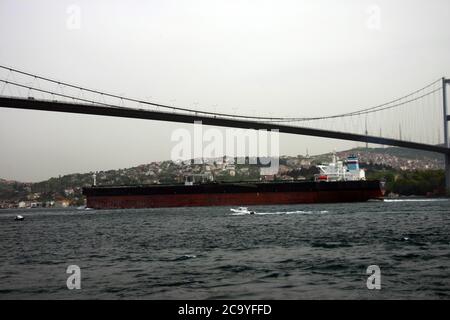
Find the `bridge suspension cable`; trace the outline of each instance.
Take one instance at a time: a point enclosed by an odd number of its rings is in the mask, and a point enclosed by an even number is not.
[[[83,103],[132,110],[146,110],[142,106],[154,106],[158,112],[160,108],[169,113],[186,114],[194,116],[214,117],[220,119],[230,119],[279,124],[289,123],[289,125],[298,127],[333,131],[400,140],[433,145],[442,144],[444,140],[443,117],[440,95],[442,91],[441,78],[425,86],[406,95],[378,105],[349,112],[326,116],[314,117],[283,117],[244,115],[207,111],[190,108],[183,108],[172,105],[131,98],[118,94],[113,94],[91,89],[12,68],[0,65],[0,82],[4,83],[0,90],[0,95],[4,94],[5,90],[9,90],[11,95],[23,98],[32,98],[32,92],[38,92],[44,100],[56,101],[55,97]],[[27,90],[25,94],[21,90]],[[124,102],[128,102],[127,107]]]
[[[172,105],[162,104],[139,99],[131,98],[115,94],[108,93],[80,86],[23,71],[13,68],[1,65],[0,68],[16,73],[31,77],[35,80],[40,79],[45,81],[91,93],[98,94],[104,97],[109,97],[141,104],[159,107],[167,109],[216,116],[222,116],[236,118],[262,120],[278,122],[293,122],[302,121],[321,120],[344,117],[375,112],[399,106],[416,100],[431,94],[441,89],[436,89],[414,99],[393,105],[390,104],[401,101],[418,93],[432,86],[441,81],[441,79],[436,80],[420,89],[401,97],[382,104],[367,108],[361,109],[351,112],[332,115],[319,117],[268,117],[262,116],[240,115],[226,113],[212,112],[208,111],[177,107]],[[0,79],[1,82],[4,82],[30,89],[36,91],[41,91],[40,89],[25,85],[11,82],[11,81]],[[80,99],[71,96],[61,95],[57,95],[82,101],[94,103],[99,103],[99,102]],[[42,91],[46,93],[50,93],[52,92]]]

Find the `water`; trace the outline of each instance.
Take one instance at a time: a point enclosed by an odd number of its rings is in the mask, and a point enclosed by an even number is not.
[[[138,299],[407,299],[450,299],[450,200],[434,201],[408,201],[372,202],[353,204],[329,204],[251,207],[257,215],[233,215],[229,207],[89,211],[48,209],[6,210],[0,211],[0,299],[115,299],[119,298]],[[66,268],[73,263],[81,268],[81,290],[68,290]],[[381,268],[381,290],[368,290],[366,268],[374,264]],[[14,216],[20,214],[25,217],[25,221],[14,221]]]

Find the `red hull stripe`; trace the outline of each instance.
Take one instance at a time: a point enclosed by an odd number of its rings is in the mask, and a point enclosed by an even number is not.
[[[276,192],[256,193],[202,194],[184,194],[162,195],[128,195],[106,196],[87,196],[87,207],[96,209],[121,208],[146,208],[169,207],[211,206],[254,205],[289,204],[316,203],[349,202],[361,202],[382,197],[383,195],[381,190],[341,190],[337,191],[303,192]]]

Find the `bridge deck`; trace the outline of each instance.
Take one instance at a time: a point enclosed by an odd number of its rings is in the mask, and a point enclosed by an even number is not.
[[[272,130],[277,129],[283,133],[314,136],[327,138],[356,141],[409,148],[430,151],[450,155],[450,149],[440,145],[431,145],[393,139],[349,133],[301,127],[283,125],[272,123],[258,122],[217,117],[155,111],[108,106],[64,102],[45,100],[29,99],[10,97],[0,97],[0,107],[9,108],[58,112],[130,118],[185,123],[194,123],[194,121],[201,121],[203,125],[249,129],[261,129]]]

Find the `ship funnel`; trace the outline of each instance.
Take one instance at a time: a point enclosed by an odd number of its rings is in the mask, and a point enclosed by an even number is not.
[[[337,162],[336,151],[334,148],[332,158],[332,163],[336,163]]]

